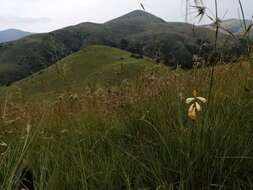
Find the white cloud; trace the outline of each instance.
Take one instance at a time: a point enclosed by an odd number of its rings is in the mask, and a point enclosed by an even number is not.
[[[23,24],[32,24],[40,22],[41,23],[47,23],[51,21],[51,19],[45,17],[43,18],[44,17],[39,18],[25,17],[0,17],[0,23],[3,24],[18,24],[16,23]]]

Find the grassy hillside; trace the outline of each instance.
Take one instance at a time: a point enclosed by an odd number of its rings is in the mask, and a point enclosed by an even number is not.
[[[182,23],[168,23],[157,17],[148,13],[141,11],[135,11],[114,20],[103,24],[85,23],[69,27],[46,34],[37,34],[18,41],[4,44],[0,44],[0,85],[8,85],[13,82],[24,78],[53,64],[57,61],[89,45],[98,44],[107,45],[124,49],[131,51],[143,51],[143,54],[152,57],[156,57],[159,52],[161,59],[165,60],[166,64],[173,66],[179,64],[186,68],[191,67],[193,54],[199,53],[200,47],[206,42],[212,42],[215,35],[213,31],[208,29],[195,27],[191,25]],[[127,41],[127,45],[122,46],[122,40]],[[225,40],[225,36],[221,36],[221,41]],[[228,47],[234,48],[229,45]]]
[[[253,122],[252,109],[253,89],[252,63],[243,60],[239,63],[215,67],[212,93],[209,96],[211,68],[195,69],[187,72],[182,70],[169,71],[159,66],[149,71],[145,71],[134,80],[122,83],[114,90],[111,86],[80,88],[73,88],[60,96],[56,95],[53,99],[45,101],[47,94],[32,102],[23,97],[25,92],[11,90],[5,95],[1,92],[0,111],[1,124],[0,137],[0,189],[11,190],[24,185],[35,186],[35,189],[44,190],[108,189],[112,190],[127,189],[158,189],[162,190],[175,189],[192,189],[196,190],[211,189],[253,189],[253,176],[253,144],[252,131]],[[107,75],[100,75],[107,72],[107,67],[114,68],[118,71],[118,60],[122,55],[129,56],[126,52],[100,46],[86,49],[65,59],[58,64],[66,65],[66,73],[78,64],[88,64],[87,66],[79,65],[79,70],[74,69],[70,77],[86,79],[87,71],[82,76],[80,71],[89,68],[92,72],[91,79],[96,75],[99,79],[108,80]],[[193,90],[197,90],[197,95],[207,98],[208,102],[200,104],[202,109],[193,120],[188,117],[188,110],[190,105],[185,103],[187,97],[192,97]],[[43,74],[50,83],[56,83],[48,77],[55,70],[51,66],[48,73]],[[109,59],[114,61],[96,72],[98,65],[106,64]],[[138,64],[138,60],[130,66]],[[131,62],[136,60],[126,58]],[[88,56],[89,60],[82,60]],[[67,64],[73,60],[72,65]],[[96,64],[89,64],[90,61]]]
[[[6,84],[6,85],[12,82],[26,77],[37,71],[47,67],[54,62],[59,59],[65,56],[69,51],[62,42],[59,41],[53,36],[49,34],[36,34],[17,41],[4,44],[0,44],[0,85]]]
[[[139,72],[146,70],[144,68],[151,68],[155,64],[147,58],[141,59],[132,58],[130,53],[119,49],[103,46],[90,46],[79,51],[61,60],[55,64],[37,73],[36,73],[25,79],[15,83],[10,87],[2,89],[15,89],[19,88],[24,95],[31,96],[36,94],[62,92],[63,90],[70,89],[84,88],[87,86],[110,86],[119,85],[123,80],[136,78]]]

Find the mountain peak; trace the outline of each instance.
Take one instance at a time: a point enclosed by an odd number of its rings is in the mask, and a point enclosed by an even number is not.
[[[132,17],[141,16],[155,16],[153,15],[152,14],[142,10],[137,9],[137,10],[132,11],[122,16],[134,16]]]
[[[135,10],[122,16],[108,22],[109,23],[125,22],[130,21],[140,22],[159,23],[164,23],[166,22],[162,19],[152,14],[142,10]]]
[[[29,33],[31,33],[23,30],[12,28],[8,28],[0,31],[1,32],[18,32]]]
[[[33,34],[25,31],[24,31],[16,29],[11,28],[9,29],[5,29],[7,30],[0,31],[0,43],[14,41],[30,35]]]

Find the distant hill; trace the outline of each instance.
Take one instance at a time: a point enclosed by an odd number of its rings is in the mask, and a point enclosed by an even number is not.
[[[57,61],[87,46],[97,44],[120,48],[135,53],[137,52],[155,59],[158,57],[167,65],[171,66],[182,65],[183,68],[191,68],[193,55],[199,52],[199,50],[203,43],[208,44],[212,43],[214,39],[214,31],[201,27],[193,27],[192,25],[184,23],[169,23],[147,12],[137,10],[103,24],[97,24],[88,22],[68,27],[48,33],[42,34],[35,34],[14,42],[4,44],[0,44],[0,85],[5,85],[26,77],[53,64]],[[221,40],[225,40],[227,36],[219,35]]]
[[[223,20],[221,23],[222,27],[223,27],[233,33],[236,34],[240,35],[241,34],[245,32],[245,30],[244,21],[239,19],[226,19],[228,20]],[[252,21],[250,20],[245,20],[246,26],[248,27],[251,23],[252,25]],[[253,38],[253,26],[250,32],[250,34]],[[207,26],[210,28],[214,27],[213,26],[213,24]]]
[[[13,41],[18,40],[24,37],[31,35],[33,33],[22,31],[23,30],[12,29],[8,29],[6,30],[0,31],[0,43]]]
[[[37,94],[55,92],[59,92],[64,89],[76,87],[84,87],[87,85],[116,85],[121,83],[125,79],[132,79],[137,76],[137,74],[146,68],[150,68],[155,65],[149,58],[139,59],[131,57],[131,53],[115,48],[104,46],[96,46],[90,46],[79,51],[61,60],[55,64],[41,71],[13,84],[10,88],[18,89],[22,90],[22,94],[26,95],[29,97]]]
[[[230,19],[222,21],[222,23],[223,27],[224,27],[230,31],[234,33],[240,33],[244,32],[244,22],[243,20],[235,19]],[[251,24],[251,20],[245,20],[245,22],[247,26],[247,27]]]

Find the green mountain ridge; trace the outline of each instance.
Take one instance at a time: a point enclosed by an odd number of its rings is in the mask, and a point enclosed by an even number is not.
[[[68,27],[48,33],[42,34],[36,34],[17,41],[4,44],[0,44],[0,85],[9,85],[13,82],[22,79],[51,65],[57,61],[81,49],[90,45],[99,44],[124,49],[133,52],[137,50],[142,52],[145,55],[154,58],[159,54],[167,65],[172,66],[179,64],[186,68],[192,67],[192,59],[194,54],[199,52],[200,47],[205,41],[212,42],[215,36],[213,31],[202,27],[196,27],[193,32],[193,25],[182,23],[168,23],[153,15],[143,11],[138,10],[103,24],[97,24],[88,22]],[[220,39],[225,39],[222,35]]]

